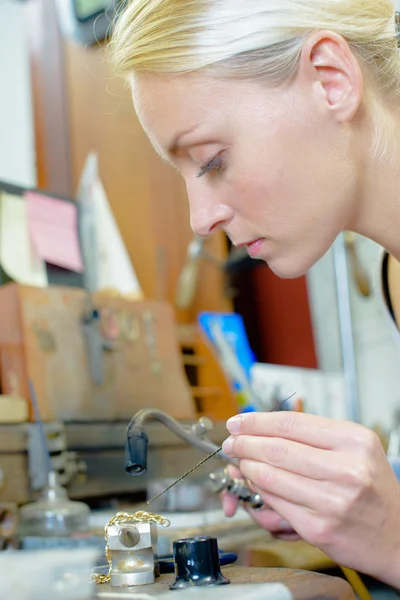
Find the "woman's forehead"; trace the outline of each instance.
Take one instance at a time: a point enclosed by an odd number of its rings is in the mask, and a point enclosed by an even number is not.
[[[228,84],[200,76],[192,75],[185,75],[176,77],[147,74],[140,74],[132,77],[131,82],[134,106],[139,119],[144,129],[155,145],[160,146],[165,150],[172,144],[174,139],[182,133],[219,120],[224,117],[229,110],[228,104],[232,101],[232,94],[226,89]]]
[[[211,127],[246,119],[256,111],[263,113],[267,123],[271,116],[281,105],[275,97],[276,91],[268,90],[264,84],[244,79],[228,79],[222,80],[198,73],[175,76],[156,75],[147,73],[133,75],[131,81],[134,105],[139,119],[144,129],[155,145],[166,149],[176,136],[187,130],[204,126]]]

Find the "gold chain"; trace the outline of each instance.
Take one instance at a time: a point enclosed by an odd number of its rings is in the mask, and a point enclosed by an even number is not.
[[[104,527],[104,535],[106,544],[105,547],[105,553],[109,568],[107,575],[97,574],[92,574],[90,578],[92,582],[99,584],[109,583],[111,579],[112,561],[111,553],[108,544],[108,528],[113,525],[117,524],[130,522],[143,523],[154,523],[161,526],[166,527],[170,526],[170,521],[164,517],[143,511],[139,511],[132,514],[121,512],[117,513]]]

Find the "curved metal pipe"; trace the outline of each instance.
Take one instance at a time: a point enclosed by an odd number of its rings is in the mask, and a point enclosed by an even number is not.
[[[148,438],[144,430],[144,426],[148,423],[156,421],[162,423],[172,432],[184,441],[196,448],[208,454],[218,451],[219,446],[214,443],[205,437],[206,433],[212,428],[212,422],[202,417],[196,424],[191,426],[183,425],[175,419],[163,411],[155,409],[142,409],[135,414],[128,425],[127,432],[126,459],[126,471],[133,475],[141,475],[145,473],[147,469],[147,448]],[[215,455],[220,459],[231,464],[238,465],[238,460],[230,458],[222,450]]]

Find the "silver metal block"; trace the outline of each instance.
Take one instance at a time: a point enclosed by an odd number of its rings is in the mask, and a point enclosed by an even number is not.
[[[129,533],[133,536],[136,536],[139,532],[139,542],[134,547],[137,550],[152,547],[153,540],[152,539],[152,524],[146,523],[123,523],[117,524],[108,527],[108,545],[111,550],[123,550],[127,551],[132,547],[126,546],[120,541],[124,533]]]
[[[134,552],[128,552],[116,551],[113,557],[113,567],[111,573],[111,586],[116,587],[127,587],[151,584],[155,582],[154,563],[154,555],[152,549],[147,549]]]
[[[155,552],[157,541],[157,529],[155,524],[145,523],[132,523],[128,522],[109,526],[107,530],[108,536],[108,546],[111,553],[112,568],[111,571],[111,587],[128,587],[152,584],[155,580],[155,571],[156,565],[155,556]]]

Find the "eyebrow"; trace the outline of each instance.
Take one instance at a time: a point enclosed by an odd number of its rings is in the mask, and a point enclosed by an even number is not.
[[[199,122],[191,127],[181,132],[175,136],[171,142],[167,147],[167,151],[168,155],[173,155],[176,151],[182,144],[182,140],[188,135],[194,132],[200,125]]]

